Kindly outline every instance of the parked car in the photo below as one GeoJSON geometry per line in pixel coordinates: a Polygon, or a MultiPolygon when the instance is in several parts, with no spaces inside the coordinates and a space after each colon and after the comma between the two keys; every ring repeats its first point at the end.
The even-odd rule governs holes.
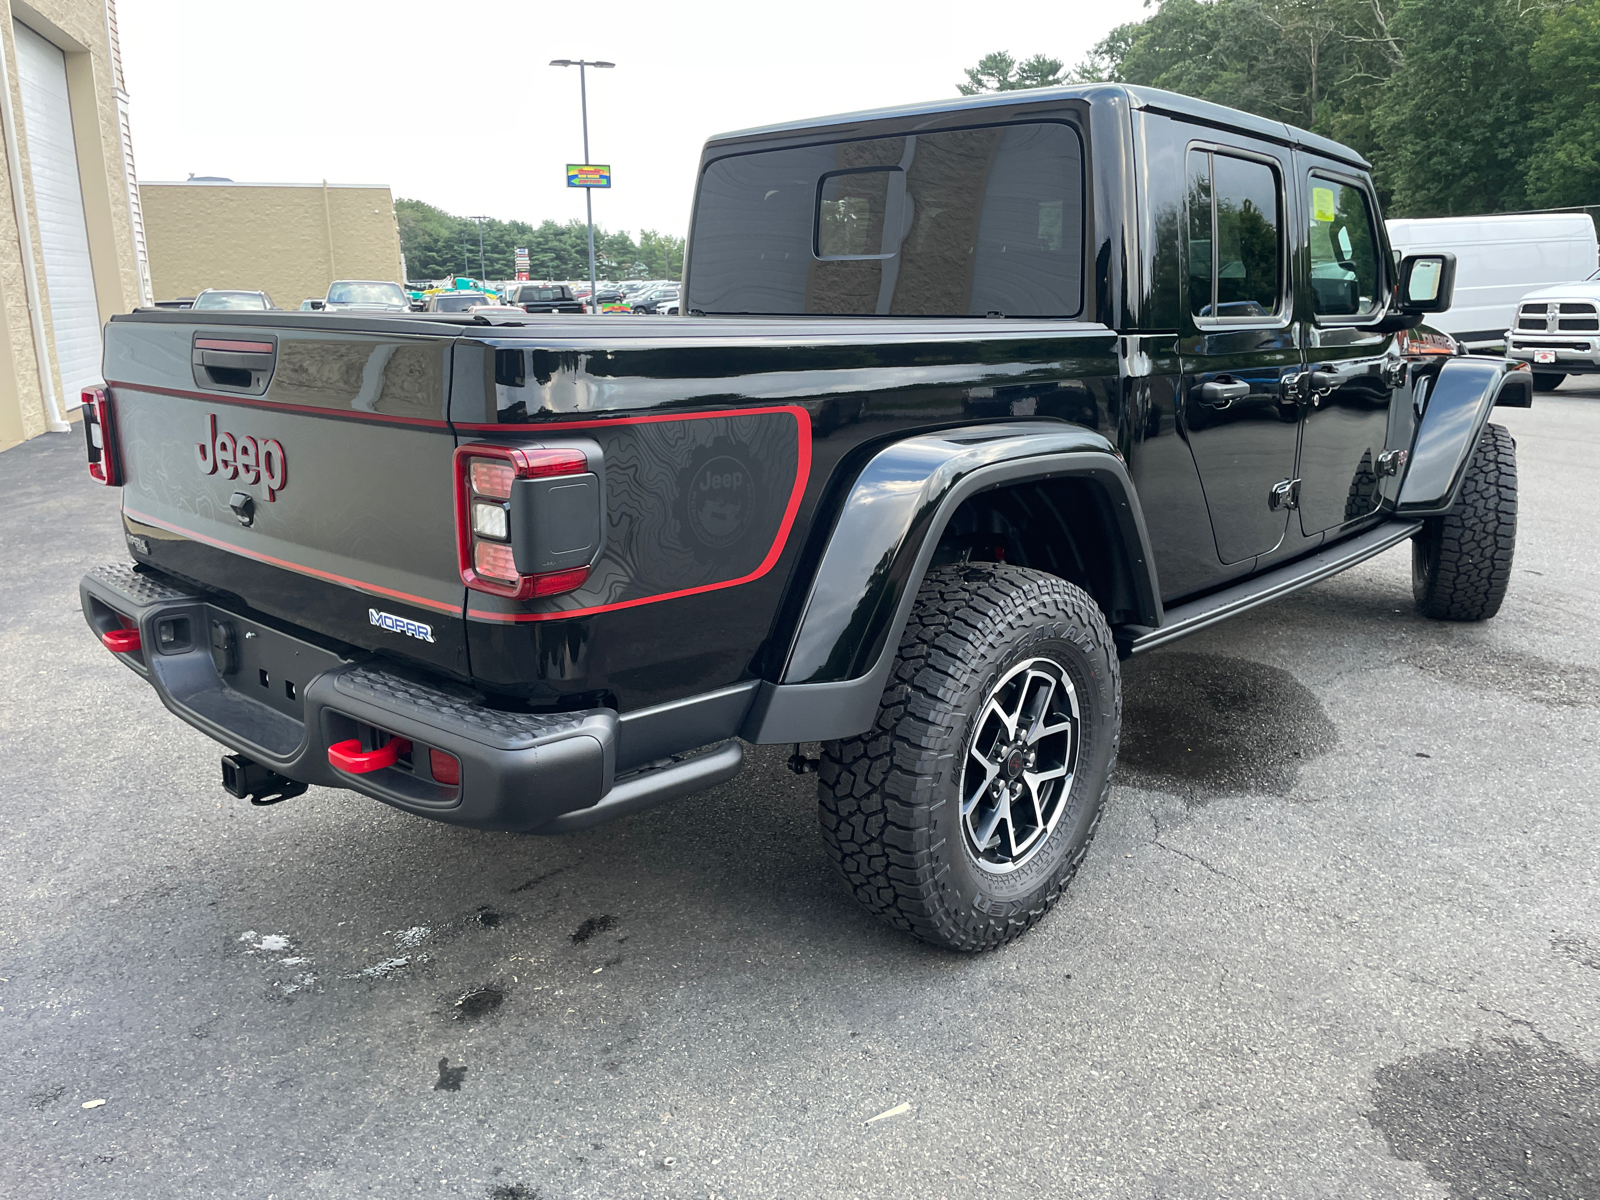
{"type": "Polygon", "coordinates": [[[168,300],[158,300],[153,303],[153,308],[162,309],[183,310],[192,308],[194,303],[194,297],[179,297],[168,300]]]}
{"type": "Polygon", "coordinates": [[[326,312],[410,312],[411,302],[403,287],[398,283],[387,281],[342,280],[331,283],[321,309],[326,312]]]}
{"type": "Polygon", "coordinates": [[[1570,375],[1600,374],[1600,269],[1584,280],[1555,286],[1528,293],[1518,306],[1515,324],[1504,333],[1506,357],[1531,364],[1536,390],[1553,391],[1570,375]]]}
{"type": "Polygon", "coordinates": [[[322,311],[324,304],[323,298],[305,298],[299,307],[299,311],[322,311]]]}
{"type": "Polygon", "coordinates": [[[560,284],[542,284],[525,283],[514,285],[506,303],[516,305],[530,313],[582,313],[585,307],[574,295],[570,287],[560,284]]]}
{"type": "Polygon", "coordinates": [[[1535,289],[1586,278],[1600,266],[1595,223],[1587,213],[1546,213],[1390,220],[1387,224],[1391,246],[1404,254],[1448,252],[1456,257],[1455,298],[1450,311],[1439,315],[1435,323],[1470,350],[1500,353],[1506,330],[1514,325],[1518,303],[1535,289]]]}
{"type": "Polygon", "coordinates": [[[275,308],[269,295],[261,291],[205,289],[198,294],[190,307],[197,310],[232,311],[248,311],[271,310],[275,308]]]}
{"type": "MultiPolygon", "coordinates": [[[[223,784],[233,795],[274,803],[318,785],[351,789],[415,815],[477,828],[552,833],[583,829],[732,779],[745,744],[821,743],[820,760],[795,749],[790,767],[816,776],[825,851],[860,905],[898,929],[952,950],[986,951],[1024,934],[1058,902],[1101,826],[1121,734],[1120,664],[1410,542],[1414,606],[1428,619],[1481,622],[1501,609],[1516,537],[1516,449],[1493,409],[1533,403],[1531,372],[1499,358],[1401,352],[1396,336],[1450,307],[1453,259],[1447,252],[1392,258],[1369,168],[1355,149],[1279,122],[1151,88],[1086,85],[960,98],[738,132],[709,140],[699,161],[680,319],[552,331],[551,322],[415,323],[399,357],[391,318],[354,316],[319,328],[291,314],[117,314],[104,334],[109,386],[83,407],[91,475],[125,487],[120,529],[131,556],[81,579],[81,608],[95,635],[181,719],[225,745],[223,784]]],[[[1343,606],[1383,660],[1388,602],[1343,606]]]]}
{"type": "Polygon", "coordinates": [[[469,311],[472,307],[499,303],[482,292],[458,291],[436,293],[428,296],[424,308],[420,311],[438,313],[460,313],[469,311]]]}
{"type": "Polygon", "coordinates": [[[632,299],[631,310],[635,313],[654,314],[662,311],[661,305],[676,301],[679,295],[679,290],[676,286],[654,288],[632,299]]]}

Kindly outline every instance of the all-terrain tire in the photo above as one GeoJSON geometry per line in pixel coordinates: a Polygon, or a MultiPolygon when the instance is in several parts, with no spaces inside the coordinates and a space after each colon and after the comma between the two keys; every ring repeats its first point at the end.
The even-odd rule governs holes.
{"type": "Polygon", "coordinates": [[[1476,446],[1455,505],[1443,517],[1429,518],[1413,540],[1413,592],[1418,611],[1432,619],[1479,622],[1495,615],[1501,606],[1510,579],[1516,539],[1517,489],[1515,442],[1505,427],[1487,424],[1476,446]]]}
{"type": "Polygon", "coordinates": [[[1567,377],[1567,373],[1549,373],[1535,371],[1533,375],[1533,384],[1535,392],[1548,392],[1556,390],[1567,377]]]}
{"type": "Polygon", "coordinates": [[[1083,590],[1055,576],[1004,564],[967,562],[930,571],[918,594],[874,726],[864,735],[824,744],[819,771],[820,820],[826,849],[860,904],[895,927],[941,947],[975,952],[996,948],[1031,928],[1054,904],[1086,855],[1108,794],[1120,734],[1121,700],[1118,654],[1101,610],[1083,590]],[[998,687],[1032,662],[1068,681],[1077,713],[1072,774],[1058,791],[1053,826],[1038,825],[1033,851],[1001,875],[984,869],[962,812],[963,769],[998,687]]]}

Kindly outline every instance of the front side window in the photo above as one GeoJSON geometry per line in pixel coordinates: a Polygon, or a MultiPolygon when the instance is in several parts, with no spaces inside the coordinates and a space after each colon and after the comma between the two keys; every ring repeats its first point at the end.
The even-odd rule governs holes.
{"type": "Polygon", "coordinates": [[[1203,320],[1256,319],[1272,317],[1280,311],[1283,274],[1278,174],[1269,164],[1205,150],[1191,150],[1188,157],[1188,253],[1191,314],[1203,320]]]}
{"type": "Polygon", "coordinates": [[[1067,124],[1041,122],[853,141],[736,155],[714,161],[703,172],[695,217],[688,307],[708,313],[958,316],[1073,317],[1081,313],[1084,238],[1083,147],[1077,131],[1067,124]]]}
{"type": "Polygon", "coordinates": [[[1367,196],[1360,189],[1335,180],[1312,175],[1309,180],[1309,240],[1313,310],[1317,316],[1363,316],[1373,313],[1379,305],[1379,250],[1367,196]]]}

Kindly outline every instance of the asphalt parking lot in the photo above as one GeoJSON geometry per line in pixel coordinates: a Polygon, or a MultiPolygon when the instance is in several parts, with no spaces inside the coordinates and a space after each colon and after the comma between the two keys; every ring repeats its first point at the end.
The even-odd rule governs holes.
{"type": "Polygon", "coordinates": [[[1124,752],[1106,822],[1079,877],[1051,917],[1016,945],[980,958],[957,957],[910,942],[858,912],[823,856],[812,782],[782,768],[789,748],[760,748],[733,784],[583,835],[539,840],[460,830],[404,816],[350,793],[319,790],[270,809],[231,800],[218,786],[218,747],[168,715],[145,685],[100,649],[78,613],[78,576],[122,554],[114,493],[88,484],[78,433],[39,438],[0,455],[0,805],[0,1055],[0,1193],[10,1197],[470,1197],[509,1200],[632,1197],[1600,1197],[1600,385],[1569,382],[1530,411],[1498,411],[1520,444],[1521,528],[1514,582],[1502,615],[1485,625],[1432,624],[1411,610],[1408,547],[1126,667],[1124,752]]]}

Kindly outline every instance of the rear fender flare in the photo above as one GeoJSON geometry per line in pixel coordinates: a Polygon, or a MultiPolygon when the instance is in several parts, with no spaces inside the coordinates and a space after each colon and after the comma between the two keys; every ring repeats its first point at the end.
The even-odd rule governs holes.
{"type": "Polygon", "coordinates": [[[1069,477],[1081,478],[1095,485],[1111,517],[1122,559],[1121,571],[1143,624],[1161,624],[1160,593],[1142,512],[1123,460],[1106,437],[1081,427],[1052,421],[966,427],[910,437],[885,448],[872,458],[853,483],[814,575],[778,682],[764,681],[741,733],[748,740],[762,743],[835,739],[860,733],[872,725],[911,608],[943,531],[957,507],[976,493],[1010,484],[1069,477]]]}
{"type": "Polygon", "coordinates": [[[1402,517],[1438,516],[1448,512],[1457,498],[1471,457],[1491,412],[1497,403],[1509,406],[1531,406],[1532,374],[1510,361],[1475,357],[1460,357],[1447,360],[1433,382],[1413,444],[1395,515],[1402,517]],[[1517,390],[1526,389],[1526,397],[1517,390]]]}

